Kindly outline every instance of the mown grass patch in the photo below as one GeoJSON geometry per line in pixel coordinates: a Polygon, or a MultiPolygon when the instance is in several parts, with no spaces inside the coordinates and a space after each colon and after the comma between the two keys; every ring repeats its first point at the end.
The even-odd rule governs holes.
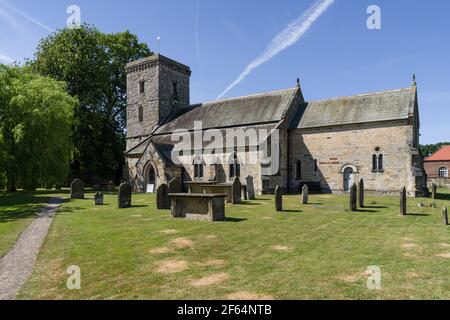
{"type": "Polygon", "coordinates": [[[61,211],[56,218],[42,249],[33,275],[21,292],[20,297],[26,299],[221,299],[233,297],[267,297],[277,299],[450,299],[449,259],[444,256],[450,252],[450,228],[442,224],[442,207],[449,204],[447,193],[436,201],[437,208],[419,207],[418,203],[431,204],[430,199],[408,199],[408,217],[400,216],[398,197],[367,197],[366,208],[353,214],[347,210],[348,196],[328,195],[311,195],[309,205],[301,205],[300,196],[284,196],[284,213],[275,213],[273,196],[266,196],[236,206],[226,205],[227,221],[212,223],[173,219],[168,210],[156,211],[155,197],[150,195],[134,195],[132,209],[117,209],[117,197],[111,194],[105,196],[105,206],[94,207],[93,200],[78,200],[64,203],[61,211]],[[367,268],[374,265],[379,266],[382,272],[382,290],[374,291],[367,288],[367,268]],[[81,268],[81,290],[67,290],[67,268],[74,264],[81,268]]]}

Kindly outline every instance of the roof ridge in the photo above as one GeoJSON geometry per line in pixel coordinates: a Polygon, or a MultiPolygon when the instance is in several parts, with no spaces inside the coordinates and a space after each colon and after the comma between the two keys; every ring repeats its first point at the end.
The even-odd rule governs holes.
{"type": "Polygon", "coordinates": [[[205,102],[199,104],[203,106],[209,104],[213,104],[223,102],[231,101],[235,100],[252,98],[261,96],[273,94],[277,93],[281,93],[289,91],[293,91],[298,89],[298,87],[293,87],[293,88],[278,90],[271,91],[267,92],[254,94],[243,96],[225,99],[215,100],[205,102]]]}
{"type": "Polygon", "coordinates": [[[342,96],[331,98],[322,99],[307,101],[305,101],[305,103],[329,101],[342,99],[347,98],[354,98],[370,96],[379,95],[389,93],[399,92],[404,91],[411,90],[414,88],[412,87],[409,87],[405,88],[397,89],[381,91],[369,93],[352,95],[348,96],[342,96]]]}

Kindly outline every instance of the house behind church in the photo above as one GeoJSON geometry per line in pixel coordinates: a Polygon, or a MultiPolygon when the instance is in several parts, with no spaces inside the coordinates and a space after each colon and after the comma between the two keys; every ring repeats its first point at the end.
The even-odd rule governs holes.
{"type": "Polygon", "coordinates": [[[155,55],[128,64],[126,68],[128,93],[127,124],[126,178],[133,186],[136,192],[146,192],[149,185],[156,187],[174,178],[179,178],[183,185],[195,181],[229,182],[238,175],[243,183],[252,183],[257,194],[272,193],[278,184],[287,192],[297,192],[305,184],[318,191],[339,193],[348,191],[351,185],[363,177],[367,190],[382,193],[397,193],[405,185],[410,196],[420,196],[426,186],[426,177],[418,147],[420,124],[416,82],[409,88],[317,101],[305,101],[300,85],[290,89],[194,105],[190,104],[190,79],[191,71],[189,67],[161,55],[155,55]],[[277,136],[266,138],[263,144],[253,145],[245,139],[236,139],[234,147],[210,154],[209,158],[227,160],[221,162],[209,161],[206,156],[208,146],[203,142],[200,146],[192,144],[188,152],[180,153],[182,165],[172,157],[177,142],[174,136],[183,128],[184,135],[192,137],[195,133],[196,122],[201,123],[203,132],[212,131],[218,133],[233,130],[241,134],[250,129],[258,131],[276,132],[277,136]],[[257,163],[247,163],[244,159],[262,150],[266,150],[257,163]],[[265,167],[269,163],[273,164],[275,160],[277,170],[272,172],[265,167]],[[266,149],[279,151],[276,158],[266,149]]]}

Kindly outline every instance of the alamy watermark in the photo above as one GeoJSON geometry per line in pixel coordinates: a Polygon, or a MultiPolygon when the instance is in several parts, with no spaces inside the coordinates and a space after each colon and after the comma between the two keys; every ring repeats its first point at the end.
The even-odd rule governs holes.
{"type": "Polygon", "coordinates": [[[74,265],[67,267],[67,273],[69,276],[66,282],[66,285],[69,290],[81,290],[81,270],[79,266],[74,265]]]}
{"type": "Polygon", "coordinates": [[[367,269],[366,274],[368,275],[367,284],[367,288],[370,290],[381,290],[381,268],[378,266],[369,266],[367,269]]]}
{"type": "Polygon", "coordinates": [[[381,30],[382,28],[381,13],[381,8],[377,5],[370,5],[367,9],[367,14],[371,15],[367,18],[367,28],[370,30],[381,30]]]}
{"type": "Polygon", "coordinates": [[[81,8],[77,5],[71,5],[67,7],[66,12],[66,13],[70,15],[67,19],[66,25],[67,24],[67,29],[76,29],[81,27],[81,8]]]}
{"type": "Polygon", "coordinates": [[[215,165],[227,165],[237,163],[240,165],[261,165],[263,175],[274,175],[279,172],[280,154],[280,132],[276,129],[238,128],[203,130],[203,123],[200,121],[194,121],[194,130],[178,129],[171,136],[171,140],[175,145],[171,153],[171,159],[174,164],[179,165],[190,165],[194,164],[215,165]]]}

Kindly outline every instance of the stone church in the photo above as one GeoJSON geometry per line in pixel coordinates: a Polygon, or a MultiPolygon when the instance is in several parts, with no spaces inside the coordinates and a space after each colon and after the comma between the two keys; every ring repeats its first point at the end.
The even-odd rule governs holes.
{"type": "MultiPolygon", "coordinates": [[[[295,88],[193,105],[190,104],[190,67],[158,54],[128,64],[126,68],[128,101],[127,114],[127,144],[125,176],[137,192],[152,192],[161,184],[177,177],[184,191],[186,184],[203,181],[225,183],[238,176],[242,183],[251,183],[257,195],[272,193],[278,184],[285,192],[296,193],[306,183],[313,191],[327,193],[346,193],[352,184],[363,178],[367,191],[396,194],[405,185],[410,196],[422,195],[426,187],[426,175],[423,168],[423,160],[419,153],[419,130],[420,126],[417,87],[415,81],[409,88],[316,101],[305,101],[299,81],[295,88]],[[220,162],[209,162],[195,157],[199,152],[192,146],[192,151],[180,155],[187,161],[174,162],[172,156],[175,144],[172,136],[179,128],[192,135],[195,121],[201,121],[203,130],[250,129],[265,129],[271,132],[277,130],[278,157],[273,158],[266,152],[269,161],[277,161],[278,171],[267,173],[265,158],[258,163],[247,163],[242,160],[255,150],[259,152],[261,147],[238,143],[231,152],[224,148],[220,156],[230,161],[220,162]]],[[[264,144],[267,151],[272,142],[269,136],[264,144]]]]}

